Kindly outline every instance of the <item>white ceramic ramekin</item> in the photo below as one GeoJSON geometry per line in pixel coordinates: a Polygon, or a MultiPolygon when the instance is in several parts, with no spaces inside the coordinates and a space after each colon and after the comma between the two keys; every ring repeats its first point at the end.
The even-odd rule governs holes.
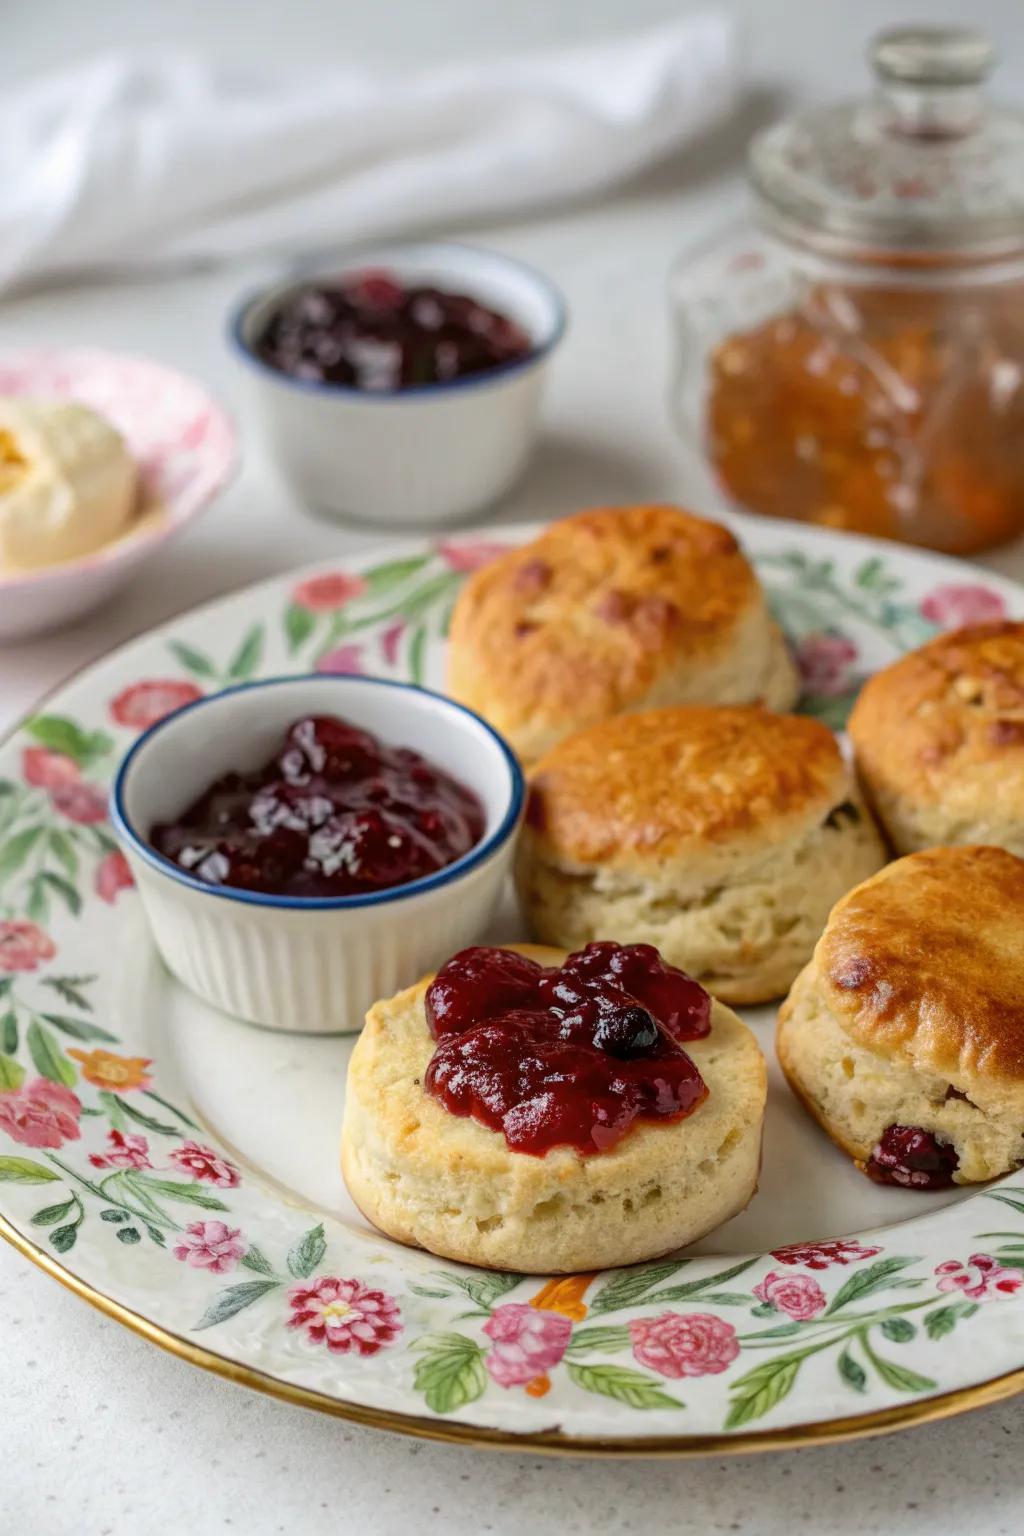
{"type": "Polygon", "coordinates": [[[112,793],[112,820],[133,871],[158,949],[171,972],[205,1001],[253,1023],[290,1031],[324,1033],[358,1029],[371,1003],[393,994],[476,939],[487,925],[509,868],[524,801],[522,773],[506,743],[479,716],[441,696],[407,684],[362,677],[314,676],[251,683],[195,702],[160,721],[139,739],[120,767],[112,793]],[[279,897],[208,885],[159,855],[147,842],[151,827],[182,812],[213,780],[231,770],[256,765],[270,757],[291,722],[312,713],[337,715],[380,736],[385,742],[418,750],[476,791],[485,806],[486,826],[482,841],[461,859],[428,877],[383,892],[334,900],[279,897]]]}
{"type": "Polygon", "coordinates": [[[423,526],[458,520],[500,498],[518,478],[534,445],[542,383],[552,353],[565,329],[565,303],[559,291],[539,272],[500,253],[449,243],[371,246],[343,252],[329,262],[307,266],[242,301],[230,319],[230,335],[245,364],[264,433],[287,478],[310,505],[336,517],[401,526],[423,526]],[[346,386],[294,379],[261,360],[253,349],[255,338],[285,296],[311,280],[329,278],[371,267],[385,268],[403,282],[427,283],[469,294],[520,323],[534,343],[527,357],[494,370],[443,383],[370,393],[346,386]]]}

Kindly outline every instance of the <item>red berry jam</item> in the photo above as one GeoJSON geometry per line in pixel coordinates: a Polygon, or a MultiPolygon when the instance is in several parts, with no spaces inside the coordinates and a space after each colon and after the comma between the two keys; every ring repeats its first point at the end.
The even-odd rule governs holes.
{"type": "Polygon", "coordinates": [[[958,1157],[954,1147],[937,1139],[934,1134],[918,1127],[891,1125],[886,1129],[865,1166],[865,1171],[875,1182],[919,1189],[948,1188],[953,1182],[953,1175],[958,1166],[958,1157]]]}
{"type": "Polygon", "coordinates": [[[254,344],[257,355],[271,366],[300,380],[343,385],[367,391],[385,391],[443,382],[494,369],[527,356],[532,344],[528,335],[517,323],[470,297],[429,286],[404,286],[387,272],[365,271],[332,283],[311,284],[293,292],[271,316],[254,344]]]}
{"type": "Polygon", "coordinates": [[[307,898],[352,896],[400,886],[433,873],[463,856],[482,838],[485,822],[483,807],[475,793],[413,750],[386,746],[375,736],[333,716],[310,716],[291,725],[277,754],[253,772],[227,774],[213,783],[175,822],[154,826],[149,839],[156,851],[206,883],[268,894],[307,898]]]}
{"type": "Polygon", "coordinates": [[[425,1075],[425,1088],[453,1114],[472,1117],[503,1134],[511,1149],[541,1157],[554,1146],[570,1146],[585,1154],[608,1150],[639,1120],[672,1122],[693,1113],[707,1097],[708,1089],[681,1042],[705,1037],[710,1031],[711,998],[692,978],[665,963],[653,946],[601,942],[569,956],[560,968],[544,968],[529,959],[504,949],[476,947],[458,953],[439,972],[426,993],[426,1017],[438,1043],[425,1075]]]}

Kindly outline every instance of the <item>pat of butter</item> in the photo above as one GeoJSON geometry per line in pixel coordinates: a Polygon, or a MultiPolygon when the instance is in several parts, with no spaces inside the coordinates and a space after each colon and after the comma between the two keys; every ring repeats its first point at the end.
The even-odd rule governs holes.
{"type": "Polygon", "coordinates": [[[76,402],[0,397],[0,566],[27,569],[76,559],[100,547],[121,534],[135,509],[138,486],[137,468],[117,430],[98,413],[76,402]]]}

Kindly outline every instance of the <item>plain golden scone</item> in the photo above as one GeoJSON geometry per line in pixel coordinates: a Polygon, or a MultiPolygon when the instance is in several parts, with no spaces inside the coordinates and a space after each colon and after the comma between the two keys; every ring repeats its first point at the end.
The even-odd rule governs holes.
{"type": "Polygon", "coordinates": [[[757,1003],[783,994],[809,958],[835,900],[885,863],[884,847],[831,732],[814,719],[773,714],[759,707],[691,707],[614,717],[568,739],[543,758],[532,771],[529,806],[518,850],[517,883],[525,911],[538,937],[571,949],[597,939],[651,943],[720,999],[734,1003],[757,1003]]]}
{"type": "Polygon", "coordinates": [[[778,1058],[792,1087],[831,1137],[862,1166],[889,1125],[919,1127],[956,1151],[958,1184],[989,1180],[1021,1165],[1024,1155],[1024,862],[998,848],[962,846],[930,849],[897,860],[844,898],[835,908],[810,964],[805,968],[780,1011],[777,1035],[778,1058]]]}
{"type": "Polygon", "coordinates": [[[573,731],[620,712],[667,704],[764,702],[771,708],[790,708],[798,693],[797,675],[780,631],[771,618],[759,582],[729,529],[671,506],[641,505],[593,509],[554,523],[531,543],[502,555],[472,575],[455,602],[448,656],[448,685],[451,695],[479,712],[504,734],[524,762],[531,762],[573,731]]]}
{"type": "Polygon", "coordinates": [[[1024,624],[1006,621],[974,626],[946,633],[876,674],[864,686],[849,721],[860,778],[896,850],[901,853],[944,844],[992,844],[1024,857],[1024,624]]]}
{"type": "MultiPolygon", "coordinates": [[[[503,1136],[471,1118],[453,1115],[421,1086],[435,1044],[424,1016],[428,978],[370,1010],[348,1067],[341,1168],[351,1196],[366,1218],[390,1237],[460,1262],[527,1273],[576,1272],[635,1263],[688,1244],[744,1209],[756,1190],[766,1094],[766,1065],[753,1035],[728,1008],[714,1003],[710,1035],[685,1045],[710,1091],[707,1099],[686,1119],[666,1124],[638,1123],[609,1151],[586,1156],[560,1146],[540,1157],[511,1150],[503,1136]]],[[[511,945],[546,964],[559,964],[564,955],[532,946],[511,945]]]]}

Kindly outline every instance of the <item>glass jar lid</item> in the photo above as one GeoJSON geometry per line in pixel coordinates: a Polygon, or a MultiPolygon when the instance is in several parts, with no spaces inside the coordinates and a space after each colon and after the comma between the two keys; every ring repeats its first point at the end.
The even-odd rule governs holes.
{"type": "Polygon", "coordinates": [[[934,262],[997,259],[1024,251],[1024,116],[988,103],[983,87],[996,59],[989,39],[973,30],[921,26],[883,32],[872,41],[869,52],[877,83],[873,98],[813,108],[758,134],[750,149],[750,175],[767,221],[789,241],[852,258],[934,262]]]}

